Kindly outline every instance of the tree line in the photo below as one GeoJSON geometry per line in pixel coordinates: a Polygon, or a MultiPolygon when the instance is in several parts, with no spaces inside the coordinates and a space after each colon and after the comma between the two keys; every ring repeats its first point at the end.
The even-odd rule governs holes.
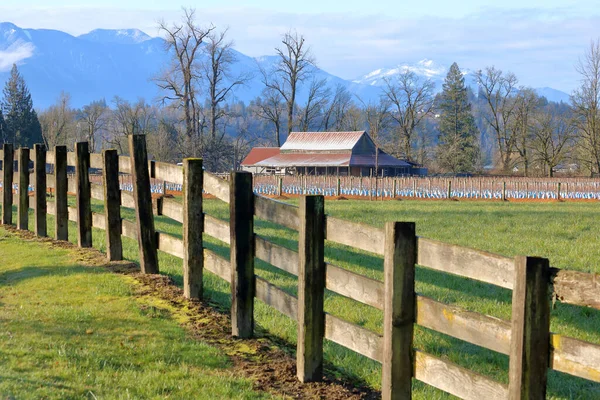
{"type": "Polygon", "coordinates": [[[572,93],[569,104],[549,102],[530,88],[520,86],[514,74],[490,67],[476,72],[476,91],[465,84],[465,78],[456,62],[450,67],[441,91],[436,94],[435,83],[407,69],[384,80],[379,98],[374,101],[355,96],[343,85],[332,86],[316,73],[316,61],[303,35],[291,31],[284,34],[275,50],[277,62],[266,67],[258,63],[257,74],[263,85],[262,94],[247,104],[235,101],[235,92],[254,77],[246,73],[236,74],[233,67],[236,61],[233,42],[227,39],[227,30],[220,31],[214,26],[202,27],[197,23],[194,10],[184,9],[181,23],[158,23],[172,61],[154,79],[162,94],[160,100],[150,103],[143,99],[133,102],[116,97],[109,101],[99,99],[79,109],[71,107],[69,93],[62,93],[52,106],[36,114],[24,81],[15,65],[4,90],[0,110],[0,140],[28,146],[41,141],[49,147],[59,144],[71,146],[78,140],[89,140],[92,149],[116,148],[122,153],[127,152],[126,137],[131,134],[147,134],[149,154],[157,160],[175,161],[185,157],[203,157],[207,169],[217,171],[236,170],[252,146],[280,146],[291,131],[344,131],[367,130],[378,147],[393,155],[425,166],[434,172],[461,174],[489,172],[530,176],[551,176],[558,170],[574,174],[591,175],[600,173],[600,39],[592,42],[577,66],[582,84],[572,93]],[[298,94],[302,88],[306,94],[300,101],[298,94]]]}

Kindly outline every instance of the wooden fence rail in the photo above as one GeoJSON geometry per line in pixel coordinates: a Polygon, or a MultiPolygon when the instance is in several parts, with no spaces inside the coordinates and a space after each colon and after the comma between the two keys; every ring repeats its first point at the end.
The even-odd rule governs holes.
{"type": "Polygon", "coordinates": [[[138,241],[142,270],[148,273],[158,273],[157,249],[182,259],[185,295],[190,298],[203,298],[203,269],[230,283],[232,296],[232,334],[244,338],[254,334],[254,297],[298,322],[298,378],[304,382],[322,379],[323,339],[330,340],[382,364],[382,397],[391,399],[411,397],[411,380],[415,379],[464,399],[537,399],[545,397],[548,368],[600,383],[600,345],[549,332],[550,295],[560,302],[600,309],[600,276],[593,274],[550,268],[548,260],[523,257],[515,259],[415,236],[414,223],[388,222],[385,230],[324,215],[323,196],[302,197],[299,207],[253,194],[252,175],[234,172],[227,181],[202,170],[202,160],[184,160],[183,167],[159,162],[146,162],[144,137],[129,137],[131,159],[108,149],[102,154],[89,154],[85,143],[77,143],[77,153],[68,153],[61,145],[47,152],[39,144],[33,151],[18,149],[19,169],[12,172],[15,149],[5,144],[0,154],[3,166],[2,224],[12,224],[13,184],[17,182],[18,220],[20,229],[27,229],[27,209],[35,209],[37,235],[45,236],[45,214],[54,215],[57,227],[54,236],[61,241],[67,238],[67,220],[76,221],[79,246],[91,245],[92,227],[106,231],[107,258],[114,260],[122,258],[121,236],[138,241]],[[513,290],[512,321],[507,321],[430,299],[414,291],[416,265],[513,290]],[[413,348],[413,329],[415,324],[459,339],[510,357],[509,384],[504,384],[413,348]],[[384,281],[379,281],[325,262],[323,252],[329,241],[384,257],[384,281]],[[326,290],[383,311],[383,336],[324,311],[322,301],[326,290]],[[254,232],[253,217],[299,232],[298,249],[291,249],[274,243],[254,232]],[[254,273],[255,257],[298,278],[298,297],[294,296],[254,273]],[[184,203],[168,198],[150,199],[150,178],[182,185],[184,203]],[[203,213],[202,191],[230,204],[230,222],[203,213]],[[182,223],[182,239],[154,230],[153,215],[161,215],[182,223]],[[202,233],[231,246],[229,260],[203,247],[202,233]],[[134,188],[133,193],[119,189],[119,178],[130,173],[134,188]],[[89,183],[88,168],[102,169],[102,185],[89,183]],[[136,221],[121,219],[120,207],[136,209],[136,221]],[[104,202],[104,213],[91,213],[91,198],[104,202]],[[76,193],[77,207],[67,207],[67,192],[76,193]],[[66,166],[76,166],[76,177],[67,178],[66,166]],[[53,191],[55,202],[45,201],[46,186],[53,191]],[[29,158],[34,160],[35,172],[30,179],[29,158]],[[46,174],[45,163],[54,165],[54,174],[46,174]],[[34,198],[28,195],[30,180],[35,193],[34,198]]]}

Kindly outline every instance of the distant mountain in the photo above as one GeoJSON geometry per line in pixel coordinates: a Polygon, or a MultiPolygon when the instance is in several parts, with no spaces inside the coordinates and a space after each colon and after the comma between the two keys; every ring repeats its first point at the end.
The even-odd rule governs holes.
{"type": "MultiPolygon", "coordinates": [[[[374,86],[385,86],[385,78],[392,78],[407,71],[410,71],[421,77],[431,79],[435,84],[435,91],[440,92],[449,67],[442,66],[429,59],[424,59],[416,63],[410,64],[411,63],[400,64],[394,67],[388,68],[380,68],[358,78],[353,81],[358,84],[364,84],[374,86]]],[[[546,97],[547,100],[555,102],[563,102],[567,103],[569,100],[569,95],[562,91],[547,87],[534,89],[538,95],[546,97]]],[[[475,77],[475,72],[467,69],[461,69],[465,78],[466,85],[470,87],[477,93],[477,85],[475,77]]]]}
{"type": "MultiPolygon", "coordinates": [[[[115,96],[131,101],[137,101],[140,97],[151,103],[162,95],[153,81],[170,62],[163,39],[151,37],[138,29],[110,30],[98,29],[76,37],[60,31],[39,29],[23,29],[11,23],[0,23],[0,87],[4,86],[13,63],[17,64],[28,85],[36,108],[44,109],[56,102],[62,91],[70,93],[73,107],[80,107],[93,101],[103,99],[110,103],[115,96]]],[[[340,84],[352,94],[366,103],[379,99],[384,77],[393,77],[405,69],[409,69],[420,75],[433,79],[439,91],[448,68],[429,60],[423,60],[415,64],[403,64],[392,68],[376,70],[354,81],[345,80],[318,68],[314,70],[316,79],[325,79],[332,90],[340,84]]],[[[261,94],[263,87],[259,66],[269,70],[279,59],[272,55],[253,58],[234,50],[236,61],[231,67],[230,76],[234,77],[242,73],[252,77],[245,86],[238,88],[232,101],[249,102],[261,94]]],[[[538,89],[550,100],[568,99],[568,94],[549,88],[538,89]]],[[[308,83],[299,90],[297,99],[301,103],[307,99],[308,83]]],[[[468,84],[473,85],[472,73],[465,71],[468,84]]]]}

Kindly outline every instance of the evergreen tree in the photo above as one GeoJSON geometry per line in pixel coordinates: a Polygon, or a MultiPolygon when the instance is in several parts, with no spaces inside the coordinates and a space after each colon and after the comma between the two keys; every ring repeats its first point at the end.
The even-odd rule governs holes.
{"type": "Polygon", "coordinates": [[[16,146],[31,147],[36,143],[43,143],[41,128],[36,112],[34,111],[31,96],[23,78],[14,63],[8,80],[3,91],[4,97],[0,104],[4,117],[6,134],[4,140],[9,143],[13,143],[16,146]]]}
{"type": "Polygon", "coordinates": [[[0,107],[0,146],[4,144],[4,143],[8,143],[6,136],[7,134],[5,122],[2,111],[2,107],[0,107]]]}
{"type": "Polygon", "coordinates": [[[440,113],[438,159],[439,166],[444,169],[456,173],[464,173],[473,172],[476,168],[479,157],[478,132],[474,119],[471,113],[471,105],[468,99],[468,93],[463,76],[457,64],[453,63],[445,79],[440,99],[440,113]]]}

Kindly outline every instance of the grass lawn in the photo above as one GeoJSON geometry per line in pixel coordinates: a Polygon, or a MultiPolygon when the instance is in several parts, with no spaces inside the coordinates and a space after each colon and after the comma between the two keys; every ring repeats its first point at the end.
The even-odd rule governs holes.
{"type": "MultiPolygon", "coordinates": [[[[336,217],[380,227],[387,221],[415,221],[420,236],[489,251],[507,256],[524,255],[549,257],[551,266],[600,273],[600,206],[594,203],[529,203],[422,201],[393,201],[379,202],[357,201],[327,201],[326,212],[336,217]]],[[[511,292],[502,288],[418,267],[416,290],[424,295],[471,310],[509,320],[511,313],[511,292]]],[[[415,343],[416,347],[502,382],[508,383],[508,357],[423,328],[415,327],[415,343]]],[[[325,341],[325,356],[329,371],[379,389],[381,377],[379,364],[331,342],[325,341]]],[[[552,331],[595,343],[600,343],[600,311],[557,303],[552,312],[552,331]]],[[[380,256],[328,242],[325,251],[326,261],[376,279],[382,279],[383,261],[380,256]]],[[[382,312],[370,307],[328,292],[325,301],[325,311],[382,334],[382,312]]],[[[548,396],[552,399],[600,399],[600,384],[550,370],[548,396]]],[[[296,323],[257,300],[255,309],[257,324],[294,345],[296,341],[296,323]]],[[[274,242],[297,250],[297,233],[264,221],[256,220],[256,232],[274,242]]],[[[257,260],[257,274],[295,295],[297,282],[295,277],[257,260]]],[[[227,284],[210,273],[205,273],[206,297],[225,308],[230,305],[230,292],[227,284]]],[[[170,276],[180,285],[182,280],[180,259],[159,252],[161,272],[170,276]]],[[[454,397],[415,381],[414,399],[448,399],[454,397]]],[[[204,204],[206,213],[222,219],[228,219],[228,205],[217,200],[207,200],[204,204]]],[[[164,217],[156,217],[156,228],[181,238],[181,224],[164,217]]],[[[228,246],[207,236],[206,247],[228,258],[228,246]]],[[[124,238],[124,251],[127,258],[137,260],[137,242],[124,238]]],[[[93,230],[94,247],[104,249],[104,232],[93,230]]],[[[136,219],[132,210],[123,209],[122,217],[132,220],[136,219]]],[[[93,202],[94,211],[102,212],[102,203],[93,202]]],[[[70,224],[70,238],[75,241],[74,224],[70,224]]]]}
{"type": "Polygon", "coordinates": [[[251,382],[233,375],[229,359],[217,349],[189,338],[185,331],[163,308],[146,306],[135,298],[135,282],[133,278],[112,273],[102,268],[86,266],[76,258],[71,250],[52,248],[47,244],[22,240],[0,227],[0,399],[124,399],[187,398],[262,399],[270,396],[253,392],[251,382]]]}

